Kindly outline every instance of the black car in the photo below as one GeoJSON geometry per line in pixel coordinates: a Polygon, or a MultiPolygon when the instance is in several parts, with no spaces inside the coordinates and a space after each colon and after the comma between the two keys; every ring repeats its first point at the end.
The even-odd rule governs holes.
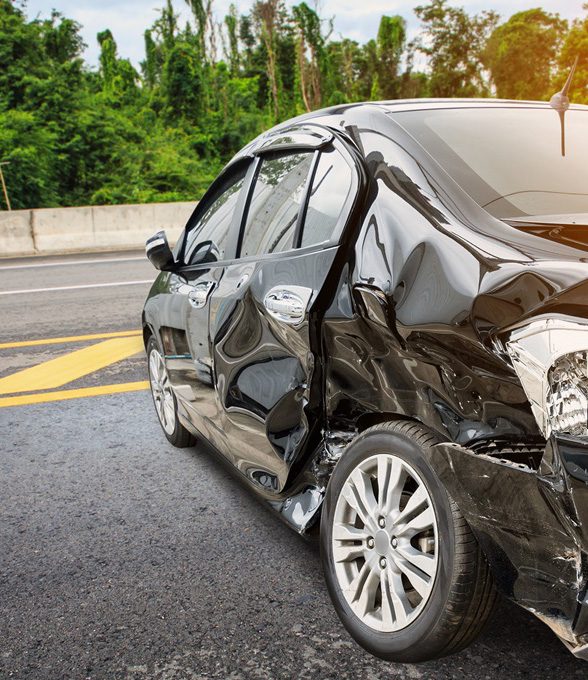
{"type": "Polygon", "coordinates": [[[571,106],[567,113],[540,102],[418,100],[339,106],[293,119],[260,136],[233,158],[197,206],[173,252],[161,231],[146,244],[149,258],[160,271],[144,307],[143,324],[154,403],[167,439],[176,446],[190,446],[198,436],[213,445],[282,519],[302,535],[318,533],[327,587],[344,626],[361,646],[383,659],[415,663],[455,652],[474,641],[491,612],[498,589],[545,622],[576,656],[588,659],[588,107],[571,106]]]}

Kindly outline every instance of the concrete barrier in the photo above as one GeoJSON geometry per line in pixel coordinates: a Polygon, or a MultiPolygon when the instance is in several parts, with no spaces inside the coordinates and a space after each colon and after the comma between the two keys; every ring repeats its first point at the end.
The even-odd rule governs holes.
{"type": "Polygon", "coordinates": [[[13,211],[11,212],[0,212],[0,255],[4,254],[19,253],[34,253],[34,245],[31,222],[30,211],[13,211]]]}
{"type": "Polygon", "coordinates": [[[192,202],[173,203],[41,209],[0,212],[0,257],[23,255],[143,248],[147,238],[160,229],[165,229],[171,244],[176,242],[196,204],[192,202]]]}

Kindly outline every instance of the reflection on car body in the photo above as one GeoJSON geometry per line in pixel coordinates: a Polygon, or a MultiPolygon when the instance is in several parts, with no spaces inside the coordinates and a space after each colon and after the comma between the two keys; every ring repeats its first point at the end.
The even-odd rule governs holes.
{"type": "Polygon", "coordinates": [[[560,155],[560,120],[547,103],[421,100],[333,107],[284,123],[253,141],[231,161],[196,209],[173,253],[160,233],[148,253],[161,272],[145,305],[143,322],[147,351],[163,360],[167,375],[152,377],[156,407],[169,440],[187,446],[196,435],[209,441],[288,524],[304,535],[318,530],[329,593],[344,624],[359,643],[382,658],[416,662],[456,651],[474,639],[492,609],[495,587],[543,620],[579,658],[588,658],[588,192],[585,179],[588,154],[588,108],[573,105],[566,114],[566,156],[560,155]]]}

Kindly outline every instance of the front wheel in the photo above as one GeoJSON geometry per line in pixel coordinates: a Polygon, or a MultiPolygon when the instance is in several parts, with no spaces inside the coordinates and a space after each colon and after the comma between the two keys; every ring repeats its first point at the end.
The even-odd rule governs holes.
{"type": "Polygon", "coordinates": [[[438,442],[434,435],[413,422],[395,421],[370,428],[361,434],[347,449],[335,468],[326,493],[321,523],[321,556],[328,590],[341,621],[355,640],[374,655],[390,661],[414,663],[433,659],[459,651],[475,639],[492,611],[496,596],[489,567],[468,525],[426,459],[425,450],[438,442]]]}
{"type": "Polygon", "coordinates": [[[149,382],[154,405],[161,426],[168,441],[176,447],[183,448],[194,445],[196,440],[190,432],[180,422],[178,415],[177,401],[170,382],[163,356],[154,337],[150,337],[146,348],[148,359],[149,382]]]}

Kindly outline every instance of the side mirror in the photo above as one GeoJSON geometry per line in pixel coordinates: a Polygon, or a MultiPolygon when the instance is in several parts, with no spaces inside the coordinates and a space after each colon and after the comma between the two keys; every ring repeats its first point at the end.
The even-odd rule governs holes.
{"type": "Polygon", "coordinates": [[[208,240],[200,243],[196,246],[190,259],[190,264],[193,265],[216,262],[220,260],[220,255],[217,245],[212,241],[208,240]]]}
{"type": "Polygon", "coordinates": [[[155,268],[162,271],[170,271],[174,269],[175,265],[175,260],[164,231],[160,231],[146,241],[146,255],[155,268]]]}

